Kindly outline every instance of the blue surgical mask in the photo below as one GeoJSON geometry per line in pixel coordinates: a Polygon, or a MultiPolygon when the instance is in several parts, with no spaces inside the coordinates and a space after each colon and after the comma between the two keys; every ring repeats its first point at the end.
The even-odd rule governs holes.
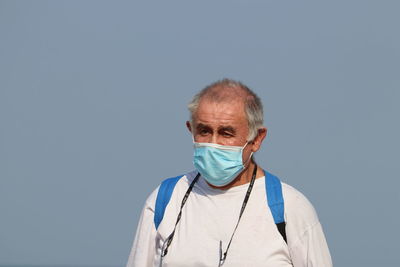
{"type": "MultiPolygon", "coordinates": [[[[245,166],[242,159],[242,154],[244,149],[248,143],[246,143],[243,147],[237,146],[227,146],[211,143],[200,143],[194,142],[194,157],[193,162],[195,167],[209,184],[220,187],[224,186],[232,182],[241,172],[245,166]]],[[[251,154],[249,158],[250,159],[252,154],[251,154]]]]}

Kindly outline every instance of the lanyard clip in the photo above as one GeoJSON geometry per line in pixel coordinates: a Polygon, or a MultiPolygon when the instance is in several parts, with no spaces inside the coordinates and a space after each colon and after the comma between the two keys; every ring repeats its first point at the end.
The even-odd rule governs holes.
{"type": "Polygon", "coordinates": [[[223,253],[222,250],[222,241],[220,241],[219,244],[219,262],[218,267],[221,267],[224,263],[226,258],[227,252],[223,253]]]}

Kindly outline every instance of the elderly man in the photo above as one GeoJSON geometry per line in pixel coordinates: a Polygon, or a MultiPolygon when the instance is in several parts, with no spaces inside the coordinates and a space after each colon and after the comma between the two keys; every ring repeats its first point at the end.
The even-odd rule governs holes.
{"type": "Polygon", "coordinates": [[[333,266],[322,228],[315,211],[310,203],[299,191],[280,181],[277,177],[264,170],[255,162],[253,154],[259,150],[267,132],[263,124],[262,104],[258,96],[242,83],[228,79],[224,79],[208,86],[195,96],[188,106],[191,116],[186,125],[193,137],[194,147],[193,162],[196,170],[184,175],[165,180],[147,199],[141,217],[127,267],[180,266],[218,266],[241,267],[245,266],[282,267],[290,266],[299,267],[326,267],[333,266]]]}

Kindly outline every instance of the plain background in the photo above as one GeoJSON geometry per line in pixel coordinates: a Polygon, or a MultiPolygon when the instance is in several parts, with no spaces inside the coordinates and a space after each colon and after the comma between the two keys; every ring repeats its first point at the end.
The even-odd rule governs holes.
{"type": "Polygon", "coordinates": [[[192,140],[185,127],[188,116],[186,105],[194,94],[209,83],[227,77],[243,81],[263,99],[268,136],[256,158],[261,165],[304,193],[316,207],[325,231],[335,266],[398,266],[399,234],[399,179],[400,21],[398,1],[182,1],[0,1],[0,265],[63,265],[122,266],[126,263],[142,206],[147,197],[164,178],[184,173],[192,169],[192,140]]]}

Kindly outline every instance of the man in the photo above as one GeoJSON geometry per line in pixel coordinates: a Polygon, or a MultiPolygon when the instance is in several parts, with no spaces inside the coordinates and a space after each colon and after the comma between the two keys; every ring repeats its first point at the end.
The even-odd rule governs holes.
{"type": "Polygon", "coordinates": [[[256,164],[253,154],[259,150],[268,130],[263,125],[263,114],[261,101],[250,89],[240,82],[224,79],[208,86],[195,96],[189,105],[190,119],[186,124],[193,137],[194,147],[194,156],[193,160],[196,170],[179,177],[167,180],[149,196],[144,206],[127,267],[180,266],[219,266],[240,267],[247,266],[282,267],[286,266],[303,267],[331,267],[332,262],[320,222],[312,206],[300,192],[279,180],[256,164]],[[174,185],[170,186],[172,180],[174,185]]]}

